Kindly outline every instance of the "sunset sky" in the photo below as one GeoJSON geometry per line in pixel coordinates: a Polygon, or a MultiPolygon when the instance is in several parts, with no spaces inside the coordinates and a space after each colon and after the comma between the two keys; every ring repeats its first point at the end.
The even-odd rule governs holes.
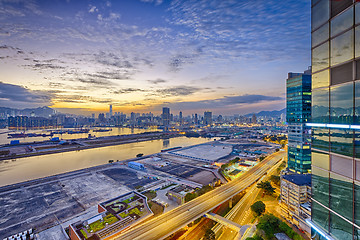
{"type": "Polygon", "coordinates": [[[159,112],[163,106],[169,106],[173,112],[181,110],[187,114],[209,110],[217,114],[243,114],[265,110],[278,110],[285,107],[285,81],[288,72],[303,72],[310,64],[310,0],[304,0],[161,0],[127,0],[105,1],[55,0],[0,0],[0,106],[18,108],[48,106],[64,112],[88,115],[93,112],[107,111],[109,104],[113,104],[114,112],[159,112]]]}

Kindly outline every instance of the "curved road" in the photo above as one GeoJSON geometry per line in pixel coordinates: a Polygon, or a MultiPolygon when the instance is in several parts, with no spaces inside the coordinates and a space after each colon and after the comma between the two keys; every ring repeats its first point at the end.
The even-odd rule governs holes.
{"type": "Polygon", "coordinates": [[[213,209],[217,206],[243,190],[259,179],[262,176],[275,164],[283,157],[284,157],[286,152],[281,151],[271,155],[235,180],[221,186],[205,194],[200,196],[195,199],[159,216],[134,227],[123,233],[108,239],[115,240],[146,240],[163,239],[194,220],[213,209]]]}

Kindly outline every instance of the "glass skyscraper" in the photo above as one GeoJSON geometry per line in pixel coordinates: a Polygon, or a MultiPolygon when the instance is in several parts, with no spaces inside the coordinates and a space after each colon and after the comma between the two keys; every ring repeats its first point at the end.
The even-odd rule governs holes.
{"type": "Polygon", "coordinates": [[[310,128],[305,125],[310,119],[311,115],[311,70],[308,70],[303,73],[289,73],[286,83],[287,93],[287,104],[286,108],[287,112],[286,117],[288,125],[288,169],[293,172],[300,173],[307,173],[311,171],[311,152],[310,128]]]}
{"type": "Polygon", "coordinates": [[[354,239],[360,239],[360,2],[356,0],[312,0],[312,118],[310,126],[312,127],[312,218],[310,224],[313,228],[313,232],[318,239],[337,239],[341,240],[354,239]]]}

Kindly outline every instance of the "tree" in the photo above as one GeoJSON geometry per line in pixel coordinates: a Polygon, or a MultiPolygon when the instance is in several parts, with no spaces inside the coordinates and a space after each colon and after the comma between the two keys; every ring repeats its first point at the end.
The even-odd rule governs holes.
{"type": "Polygon", "coordinates": [[[268,195],[273,195],[271,194],[275,193],[275,188],[273,187],[272,186],[270,182],[268,181],[261,181],[261,182],[257,184],[257,188],[260,188],[264,190],[264,193],[268,195]]]}
{"type": "Polygon", "coordinates": [[[252,205],[251,206],[251,210],[256,214],[254,215],[258,216],[262,215],[265,211],[265,207],[266,207],[264,203],[262,201],[258,201],[256,202],[252,205]]]}
{"type": "Polygon", "coordinates": [[[207,229],[205,232],[204,240],[215,240],[215,234],[211,229],[207,229]]]}
{"type": "Polygon", "coordinates": [[[271,239],[274,237],[274,233],[280,232],[279,231],[279,226],[281,222],[279,218],[275,217],[273,214],[264,214],[259,220],[259,222],[255,228],[263,230],[265,234],[265,238],[267,239],[271,239]]]}
{"type": "Polygon", "coordinates": [[[185,196],[185,202],[188,202],[197,197],[195,193],[187,193],[185,196]]]}
{"type": "Polygon", "coordinates": [[[275,175],[271,175],[270,178],[271,182],[274,183],[274,184],[279,186],[280,184],[280,176],[275,175]]]}

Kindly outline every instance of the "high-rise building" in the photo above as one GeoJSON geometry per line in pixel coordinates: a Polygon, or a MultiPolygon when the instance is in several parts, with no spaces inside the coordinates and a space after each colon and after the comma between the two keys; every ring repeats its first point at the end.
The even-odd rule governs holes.
{"type": "Polygon", "coordinates": [[[198,124],[198,117],[197,113],[195,113],[194,118],[194,123],[197,124],[198,124]]]}
{"type": "Polygon", "coordinates": [[[109,117],[112,117],[113,115],[113,111],[112,106],[110,103],[109,110],[109,117]]]}
{"type": "Polygon", "coordinates": [[[130,121],[132,125],[135,124],[136,118],[136,116],[134,112],[131,112],[130,121]]]}
{"type": "Polygon", "coordinates": [[[181,126],[183,123],[183,115],[181,110],[179,113],[179,122],[181,126]]]}
{"type": "Polygon", "coordinates": [[[311,224],[317,239],[360,239],[360,79],[360,3],[356,0],[313,0],[311,4],[312,12],[312,118],[311,122],[312,132],[312,213],[311,224]]]}
{"type": "Polygon", "coordinates": [[[210,125],[211,127],[212,123],[212,112],[208,111],[204,112],[204,125],[210,125]]]}
{"type": "Polygon", "coordinates": [[[288,78],[286,82],[287,94],[286,108],[287,114],[286,114],[288,125],[288,169],[293,172],[300,173],[307,173],[311,171],[311,144],[310,127],[306,126],[306,123],[309,122],[311,115],[311,73],[309,69],[303,73],[288,73],[288,78]]]}
{"type": "Polygon", "coordinates": [[[254,125],[255,124],[257,123],[257,119],[255,114],[253,114],[252,117],[251,121],[254,125]]]}
{"type": "Polygon", "coordinates": [[[167,128],[170,124],[170,108],[166,107],[163,107],[162,118],[163,126],[167,128]]]}

